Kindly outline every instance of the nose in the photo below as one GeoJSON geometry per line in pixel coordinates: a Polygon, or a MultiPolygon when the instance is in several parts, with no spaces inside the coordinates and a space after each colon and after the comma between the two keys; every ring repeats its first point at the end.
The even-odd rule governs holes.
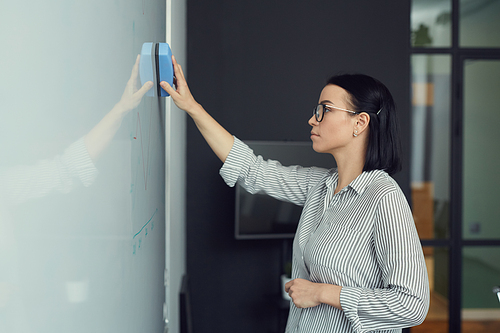
{"type": "Polygon", "coordinates": [[[311,126],[317,126],[319,124],[317,120],[316,119],[315,115],[313,114],[309,120],[308,119],[308,124],[311,126]]]}

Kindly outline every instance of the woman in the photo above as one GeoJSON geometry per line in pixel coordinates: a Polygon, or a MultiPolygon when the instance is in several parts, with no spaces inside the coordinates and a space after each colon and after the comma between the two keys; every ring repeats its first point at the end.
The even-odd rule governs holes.
{"type": "Polygon", "coordinates": [[[164,81],[160,84],[172,97],[177,106],[189,114],[212,149],[224,164],[220,173],[228,185],[233,186],[237,182],[251,193],[264,192],[276,198],[304,206],[294,240],[292,279],[285,287],[292,299],[286,332],[401,332],[402,328],[418,325],[425,319],[429,304],[429,287],[424,257],[409,206],[399,186],[389,175],[400,170],[400,165],[395,108],[391,94],[381,82],[364,75],[344,75],[332,77],[322,91],[309,123],[312,127],[311,138],[315,152],[333,154],[338,168],[328,170],[319,168],[285,167],[276,161],[264,160],[218,124],[191,95],[181,68],[173,58],[176,86],[175,90],[164,81]]]}

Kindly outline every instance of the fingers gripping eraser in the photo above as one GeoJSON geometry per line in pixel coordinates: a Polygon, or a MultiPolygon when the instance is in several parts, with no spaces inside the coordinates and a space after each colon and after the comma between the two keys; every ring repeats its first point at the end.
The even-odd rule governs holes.
{"type": "Polygon", "coordinates": [[[143,85],[150,80],[154,83],[154,88],[149,90],[145,95],[152,97],[165,97],[170,95],[160,86],[160,81],[167,81],[172,87],[173,83],[173,69],[171,49],[167,43],[153,43],[149,42],[143,44],[141,52],[140,65],[140,70],[139,68],[141,84],[143,85]]]}

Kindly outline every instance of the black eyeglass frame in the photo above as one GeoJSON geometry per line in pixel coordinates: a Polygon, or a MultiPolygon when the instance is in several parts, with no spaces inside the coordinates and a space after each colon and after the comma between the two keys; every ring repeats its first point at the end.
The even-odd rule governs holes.
{"type": "Polygon", "coordinates": [[[329,109],[336,109],[341,111],[348,112],[354,114],[360,114],[360,112],[358,112],[350,110],[345,109],[331,105],[330,104],[320,103],[313,110],[313,115],[314,115],[317,122],[321,122],[324,117],[324,113],[332,111],[329,109]],[[321,108],[324,110],[320,113],[321,108]]]}

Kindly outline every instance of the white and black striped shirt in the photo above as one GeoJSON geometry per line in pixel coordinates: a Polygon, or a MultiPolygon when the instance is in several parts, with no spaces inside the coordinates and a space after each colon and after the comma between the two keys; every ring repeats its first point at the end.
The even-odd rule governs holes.
{"type": "Polygon", "coordinates": [[[338,179],[337,169],[307,168],[296,166],[284,167],[279,162],[271,160],[266,161],[260,156],[256,157],[251,149],[235,137],[234,145],[220,172],[227,184],[233,187],[237,182],[251,193],[263,192],[280,200],[292,202],[303,207],[293,246],[293,263],[292,278],[303,278],[313,282],[326,283],[342,286],[340,297],[342,310],[323,304],[310,308],[300,309],[291,304],[286,331],[290,333],[353,332],[401,332],[402,328],[418,325],[425,319],[429,305],[429,286],[425,262],[420,242],[406,198],[397,184],[388,174],[380,170],[364,172],[338,193],[334,194],[338,179]]]}

